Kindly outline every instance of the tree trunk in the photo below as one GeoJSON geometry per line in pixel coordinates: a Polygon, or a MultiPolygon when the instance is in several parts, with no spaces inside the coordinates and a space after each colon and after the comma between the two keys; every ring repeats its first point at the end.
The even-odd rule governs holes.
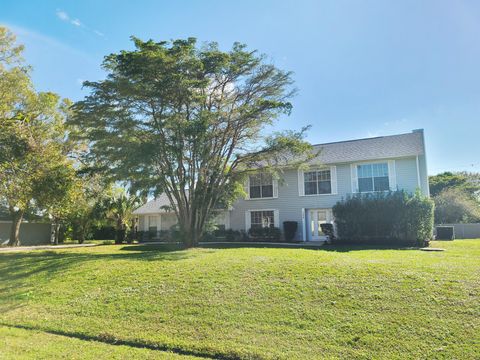
{"type": "Polygon", "coordinates": [[[54,226],[54,245],[58,245],[59,243],[60,224],[59,222],[55,222],[53,226],[54,226]]]}
{"type": "Polygon", "coordinates": [[[24,210],[18,210],[16,211],[12,209],[10,210],[12,217],[12,222],[10,234],[10,238],[8,244],[8,246],[18,246],[20,242],[19,239],[19,233],[22,220],[23,220],[24,210]]]}
{"type": "Polygon", "coordinates": [[[123,222],[121,218],[117,219],[115,237],[115,244],[122,244],[124,241],[124,237],[123,222]]]}

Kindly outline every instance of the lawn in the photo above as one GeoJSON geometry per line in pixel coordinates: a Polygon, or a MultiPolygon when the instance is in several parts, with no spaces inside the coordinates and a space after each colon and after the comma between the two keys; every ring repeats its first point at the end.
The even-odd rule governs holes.
{"type": "Polygon", "coordinates": [[[37,358],[77,358],[85,359],[108,358],[173,358],[276,359],[353,358],[357,359],[414,358],[480,358],[480,240],[458,240],[451,242],[434,242],[432,246],[445,248],[446,252],[424,252],[417,250],[342,248],[327,248],[320,250],[269,248],[200,248],[189,250],[170,250],[154,246],[114,245],[51,251],[35,251],[19,253],[0,253],[0,359],[37,358]]]}

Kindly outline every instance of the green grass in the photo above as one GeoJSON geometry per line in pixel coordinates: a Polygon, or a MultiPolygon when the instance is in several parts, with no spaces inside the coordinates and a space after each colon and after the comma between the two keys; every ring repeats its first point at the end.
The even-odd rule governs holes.
{"type": "Polygon", "coordinates": [[[179,358],[191,356],[217,358],[268,359],[272,358],[293,359],[333,358],[380,359],[390,358],[467,359],[480,358],[480,240],[458,240],[451,242],[434,242],[432,246],[445,248],[446,252],[424,252],[416,250],[343,248],[318,250],[275,248],[204,248],[168,251],[161,247],[128,245],[17,253],[0,253],[0,330],[0,359],[35,358],[97,358],[179,358]]]}

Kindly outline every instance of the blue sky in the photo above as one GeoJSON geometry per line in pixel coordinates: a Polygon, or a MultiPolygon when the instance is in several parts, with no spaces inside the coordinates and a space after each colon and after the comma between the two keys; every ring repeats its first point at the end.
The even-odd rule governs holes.
{"type": "Polygon", "coordinates": [[[80,100],[86,93],[81,87],[82,80],[96,80],[104,77],[100,65],[104,55],[133,47],[128,37],[132,35],[145,39],[166,40],[193,36],[202,41],[217,41],[223,49],[228,49],[234,41],[239,41],[268,55],[278,67],[293,71],[299,94],[293,99],[294,109],[290,117],[281,119],[277,129],[299,129],[302,125],[312,124],[307,140],[318,143],[407,132],[417,128],[425,128],[429,171],[431,175],[446,170],[480,171],[480,70],[480,2],[456,0],[376,1],[302,1],[257,0],[253,1],[142,1],[107,0],[59,1],[2,0],[0,4],[0,24],[9,26],[27,47],[25,58],[34,68],[33,78],[38,89],[54,91],[73,100],[80,100]]]}

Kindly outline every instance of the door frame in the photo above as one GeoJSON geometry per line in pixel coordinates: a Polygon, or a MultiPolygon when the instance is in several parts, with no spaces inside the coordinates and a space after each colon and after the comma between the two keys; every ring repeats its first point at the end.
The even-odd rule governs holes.
{"type": "MultiPolygon", "coordinates": [[[[331,208],[309,208],[305,210],[305,224],[304,229],[306,236],[304,241],[326,241],[327,239],[326,235],[316,238],[312,238],[312,231],[311,227],[312,223],[312,212],[325,211],[325,223],[333,223],[333,213],[331,208]]],[[[317,232],[319,228],[315,228],[317,232]]],[[[314,224],[317,226],[319,224],[314,224]]]]}

